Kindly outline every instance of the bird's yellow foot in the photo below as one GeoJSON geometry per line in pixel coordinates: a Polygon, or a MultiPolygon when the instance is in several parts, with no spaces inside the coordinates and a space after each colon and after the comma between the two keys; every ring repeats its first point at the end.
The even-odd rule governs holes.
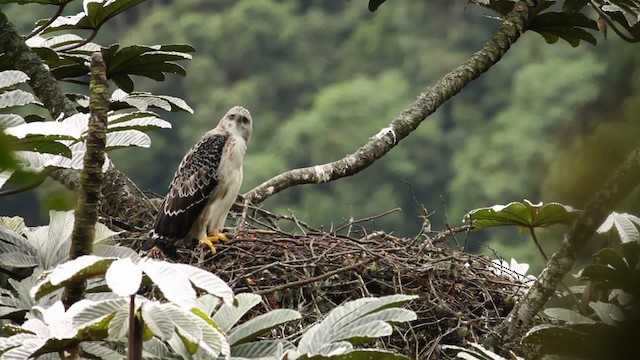
{"type": "Polygon", "coordinates": [[[222,233],[219,233],[215,232],[206,237],[199,240],[199,243],[202,244],[207,245],[210,249],[213,255],[214,254],[216,253],[216,248],[215,250],[214,244],[219,244],[220,242],[224,243],[228,242],[228,238],[222,233]]]}

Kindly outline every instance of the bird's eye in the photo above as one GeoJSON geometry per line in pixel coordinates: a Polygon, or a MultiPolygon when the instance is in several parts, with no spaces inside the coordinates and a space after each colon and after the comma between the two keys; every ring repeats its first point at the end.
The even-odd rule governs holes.
{"type": "Polygon", "coordinates": [[[236,114],[229,114],[228,117],[230,120],[234,120],[236,118],[236,114]]]}
{"type": "Polygon", "coordinates": [[[249,123],[249,119],[248,118],[244,116],[240,116],[240,119],[239,119],[243,124],[247,124],[249,123]]]}

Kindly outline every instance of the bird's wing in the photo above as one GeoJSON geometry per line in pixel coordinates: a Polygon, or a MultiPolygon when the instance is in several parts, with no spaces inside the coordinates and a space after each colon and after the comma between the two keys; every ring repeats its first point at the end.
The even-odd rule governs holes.
{"type": "Polygon", "coordinates": [[[162,249],[167,245],[185,237],[205,206],[207,201],[218,185],[219,181],[217,172],[228,137],[228,134],[208,134],[192,147],[182,160],[170,185],[169,190],[159,211],[150,240],[142,249],[147,249],[157,245],[162,249]]]}

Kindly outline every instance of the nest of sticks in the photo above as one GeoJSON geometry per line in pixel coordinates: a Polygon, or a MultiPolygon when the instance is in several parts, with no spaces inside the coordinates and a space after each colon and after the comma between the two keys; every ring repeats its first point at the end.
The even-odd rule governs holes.
{"type": "Polygon", "coordinates": [[[263,296],[262,308],[256,310],[256,314],[279,308],[295,309],[303,313],[303,319],[281,330],[276,336],[292,336],[319,319],[335,307],[347,301],[363,297],[402,294],[419,295],[419,299],[410,302],[408,306],[417,313],[418,319],[410,323],[397,325],[393,335],[377,344],[417,359],[426,359],[438,354],[438,359],[443,357],[439,346],[444,344],[464,346],[468,342],[482,342],[483,337],[504,320],[527,285],[508,269],[500,269],[486,256],[471,254],[448,247],[444,244],[458,233],[462,237],[470,228],[463,227],[437,232],[424,231],[413,238],[399,238],[382,231],[367,231],[367,222],[390,212],[378,216],[343,224],[330,231],[322,231],[306,224],[292,216],[277,215],[257,208],[245,207],[244,211],[232,214],[239,225],[228,234],[230,241],[217,247],[215,255],[199,249],[179,251],[177,261],[194,265],[212,272],[228,282],[236,293],[252,292],[263,296]]]}

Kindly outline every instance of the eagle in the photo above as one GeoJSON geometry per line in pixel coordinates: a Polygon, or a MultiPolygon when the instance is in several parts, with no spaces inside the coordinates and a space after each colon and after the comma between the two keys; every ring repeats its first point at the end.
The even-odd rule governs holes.
{"type": "Polygon", "coordinates": [[[196,240],[206,245],[215,253],[214,243],[228,240],[221,231],[228,213],[238,194],[243,178],[243,160],[252,131],[252,116],[248,110],[240,106],[234,106],[224,116],[215,128],[205,133],[197,143],[186,153],[179,166],[169,187],[169,191],[160,208],[150,235],[142,250],[148,250],[156,246],[167,255],[175,255],[178,242],[188,243],[196,240]]]}

